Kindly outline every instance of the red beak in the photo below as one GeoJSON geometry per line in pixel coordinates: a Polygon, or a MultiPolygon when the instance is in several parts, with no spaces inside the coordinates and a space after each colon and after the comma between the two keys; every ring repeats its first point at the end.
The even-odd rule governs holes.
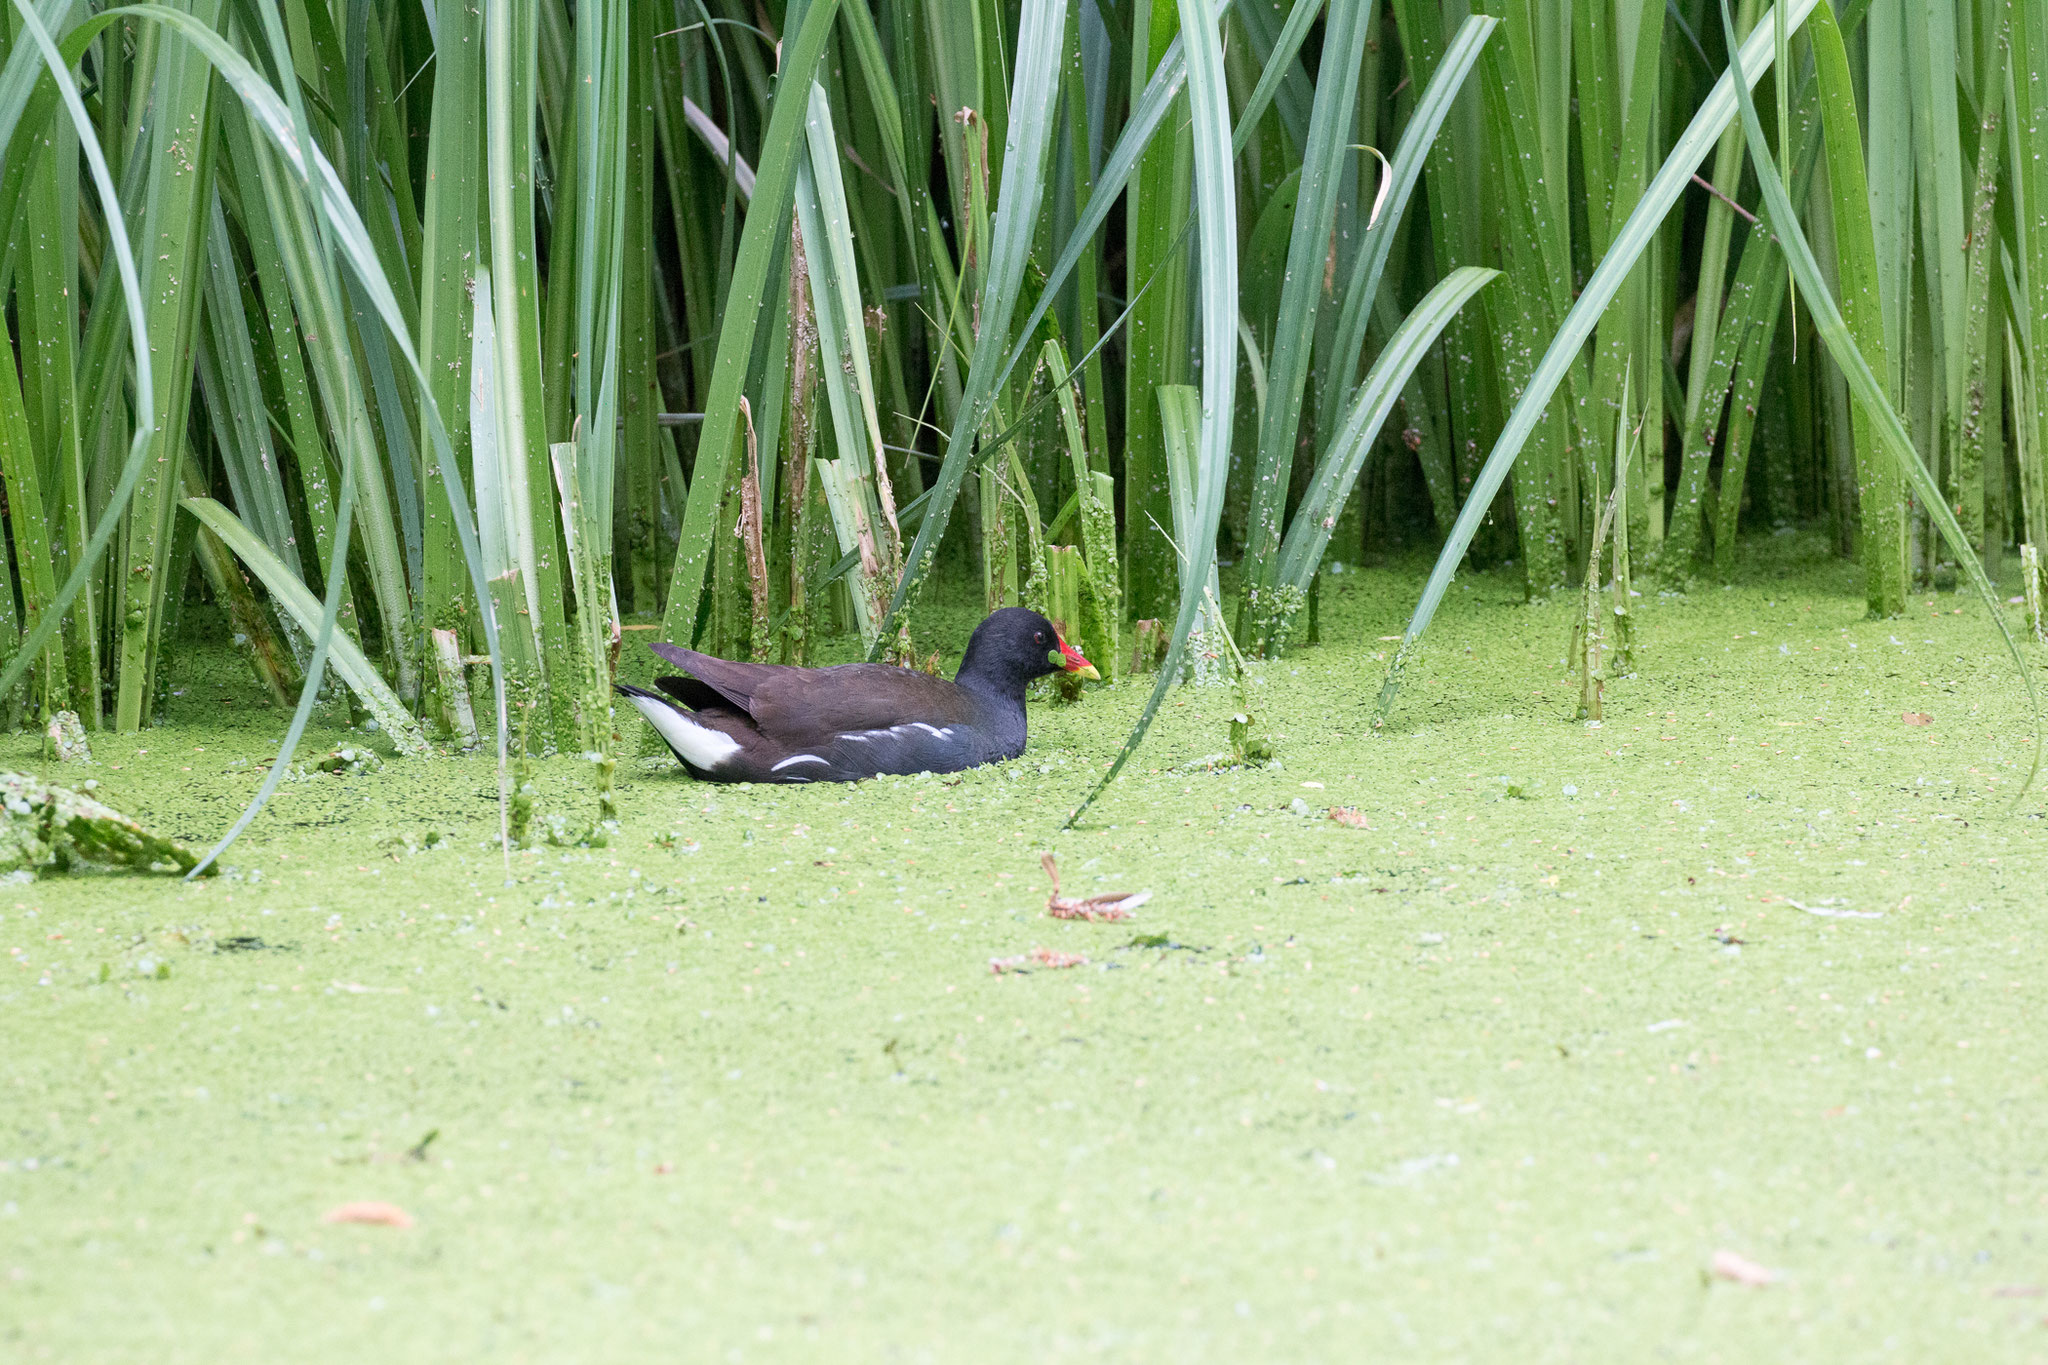
{"type": "Polygon", "coordinates": [[[1094,666],[1073,646],[1056,636],[1059,647],[1064,663],[1064,671],[1092,679],[1099,679],[1100,675],[1094,666]]]}

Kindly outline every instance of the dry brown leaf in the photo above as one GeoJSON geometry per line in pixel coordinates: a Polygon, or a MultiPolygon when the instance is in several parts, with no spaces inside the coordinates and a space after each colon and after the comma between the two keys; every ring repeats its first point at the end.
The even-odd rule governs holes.
{"type": "Polygon", "coordinates": [[[1089,960],[1085,955],[1061,952],[1037,946],[1027,954],[1004,958],[991,958],[989,963],[992,974],[1000,975],[1010,973],[1027,971],[1034,966],[1052,969],[1072,968],[1087,964],[1089,960]]]}
{"type": "Polygon", "coordinates": [[[1748,1287],[1766,1287],[1777,1278],[1777,1273],[1731,1250],[1724,1249],[1715,1251],[1709,1270],[1714,1277],[1748,1287]]]}
{"type": "Polygon", "coordinates": [[[1151,892],[1129,893],[1110,893],[1084,898],[1071,898],[1060,895],[1058,871],[1055,856],[1049,852],[1042,856],[1041,862],[1052,883],[1052,890],[1047,902],[1047,912],[1051,917],[1068,920],[1103,921],[1118,921],[1132,919],[1132,911],[1150,899],[1151,892]]]}
{"type": "Polygon", "coordinates": [[[326,1212],[321,1221],[332,1224],[357,1224],[409,1228],[415,1224],[411,1215],[396,1205],[380,1201],[359,1201],[340,1205],[326,1212]]]}
{"type": "Polygon", "coordinates": [[[1371,829],[1365,815],[1354,807],[1331,807],[1328,812],[1328,818],[1337,823],[1354,829],[1371,829]]]}
{"type": "Polygon", "coordinates": [[[1921,712],[1907,712],[1902,714],[1902,722],[1909,726],[1927,726],[1933,724],[1933,718],[1930,714],[1921,712]]]}
{"type": "Polygon", "coordinates": [[[1055,896],[1049,898],[1047,912],[1052,918],[1093,922],[1129,920],[1133,918],[1132,910],[1150,900],[1150,892],[1129,895],[1114,895],[1077,900],[1055,896]]]}

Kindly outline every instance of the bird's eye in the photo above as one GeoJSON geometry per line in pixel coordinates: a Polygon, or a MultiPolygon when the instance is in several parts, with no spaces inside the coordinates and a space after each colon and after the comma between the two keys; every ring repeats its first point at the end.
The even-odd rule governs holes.
{"type": "Polygon", "coordinates": [[[1041,632],[1035,635],[1035,639],[1037,643],[1043,645],[1045,642],[1045,635],[1041,632]]]}

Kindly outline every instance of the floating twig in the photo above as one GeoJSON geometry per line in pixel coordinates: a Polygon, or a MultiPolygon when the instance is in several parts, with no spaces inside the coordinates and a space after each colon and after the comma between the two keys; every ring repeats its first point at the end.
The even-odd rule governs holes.
{"type": "Polygon", "coordinates": [[[1152,892],[1128,893],[1111,893],[1085,898],[1062,897],[1055,855],[1049,852],[1042,856],[1042,864],[1052,883],[1052,890],[1047,902],[1047,912],[1052,918],[1093,922],[1127,920],[1132,918],[1132,911],[1150,899],[1152,892]]]}
{"type": "Polygon", "coordinates": [[[999,975],[1010,973],[1028,972],[1033,966],[1055,969],[1072,968],[1087,964],[1089,960],[1085,955],[1061,952],[1039,947],[1026,954],[1005,958],[991,958],[989,963],[992,974],[999,975]]]}
{"type": "Polygon", "coordinates": [[[411,1215],[396,1205],[380,1201],[360,1201],[341,1205],[326,1212],[322,1218],[323,1222],[333,1224],[354,1224],[408,1228],[415,1224],[411,1215]]]}

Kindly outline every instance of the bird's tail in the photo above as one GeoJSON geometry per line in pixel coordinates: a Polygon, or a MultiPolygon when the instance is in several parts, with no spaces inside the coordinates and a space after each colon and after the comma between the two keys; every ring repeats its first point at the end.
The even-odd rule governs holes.
{"type": "Polygon", "coordinates": [[[739,752],[740,746],[732,737],[699,721],[693,713],[665,695],[626,683],[614,683],[615,690],[627,699],[685,764],[707,773],[717,770],[739,752]]]}

